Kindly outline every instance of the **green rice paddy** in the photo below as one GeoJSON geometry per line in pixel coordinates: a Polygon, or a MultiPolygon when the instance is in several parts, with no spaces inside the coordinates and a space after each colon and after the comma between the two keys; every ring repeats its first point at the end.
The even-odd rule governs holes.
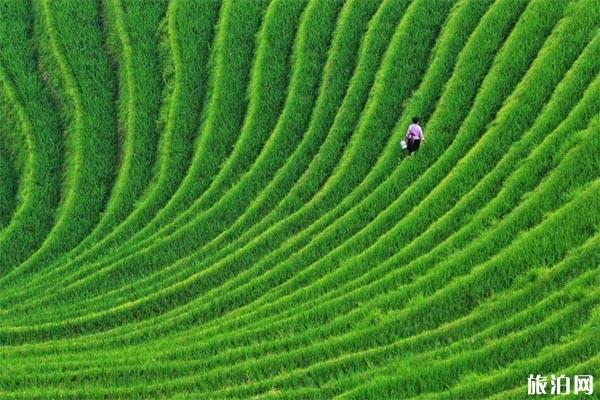
{"type": "Polygon", "coordinates": [[[600,374],[600,1],[587,0],[0,0],[0,399],[258,398],[263,399],[527,399],[529,374],[600,374]],[[411,159],[399,146],[414,115],[420,116],[427,140],[411,159]]]}

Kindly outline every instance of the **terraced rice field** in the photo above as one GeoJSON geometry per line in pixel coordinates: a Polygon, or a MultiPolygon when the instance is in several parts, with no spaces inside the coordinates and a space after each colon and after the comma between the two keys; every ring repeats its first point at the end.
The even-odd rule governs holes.
{"type": "Polygon", "coordinates": [[[600,1],[594,0],[185,0],[0,0],[0,399],[17,398],[273,398],[526,399],[528,374],[600,374],[600,1]],[[409,159],[399,145],[414,114],[421,116],[427,140],[417,155],[409,159]]]}

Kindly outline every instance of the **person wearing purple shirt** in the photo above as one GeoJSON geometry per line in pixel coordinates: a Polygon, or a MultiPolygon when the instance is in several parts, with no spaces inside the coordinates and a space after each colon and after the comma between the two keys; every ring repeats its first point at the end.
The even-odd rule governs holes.
{"type": "Polygon", "coordinates": [[[419,117],[413,117],[411,126],[409,125],[405,138],[406,140],[408,153],[410,158],[413,153],[418,151],[421,143],[421,141],[425,142],[425,138],[422,129],[419,124],[419,117]]]}

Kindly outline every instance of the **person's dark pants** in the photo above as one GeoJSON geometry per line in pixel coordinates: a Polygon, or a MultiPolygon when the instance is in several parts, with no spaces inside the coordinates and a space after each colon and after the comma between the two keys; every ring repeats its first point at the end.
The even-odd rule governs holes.
{"type": "Polygon", "coordinates": [[[419,150],[421,140],[419,139],[413,139],[409,138],[407,141],[407,149],[410,156],[413,152],[415,152],[419,150]]]}

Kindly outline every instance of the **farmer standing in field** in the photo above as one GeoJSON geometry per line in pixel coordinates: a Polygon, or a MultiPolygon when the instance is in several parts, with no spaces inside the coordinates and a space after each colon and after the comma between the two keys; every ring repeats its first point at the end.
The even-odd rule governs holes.
{"type": "Polygon", "coordinates": [[[425,141],[424,135],[422,129],[419,124],[419,117],[413,117],[412,124],[409,125],[405,138],[409,155],[410,158],[413,153],[418,151],[422,140],[424,143],[425,141]]]}

